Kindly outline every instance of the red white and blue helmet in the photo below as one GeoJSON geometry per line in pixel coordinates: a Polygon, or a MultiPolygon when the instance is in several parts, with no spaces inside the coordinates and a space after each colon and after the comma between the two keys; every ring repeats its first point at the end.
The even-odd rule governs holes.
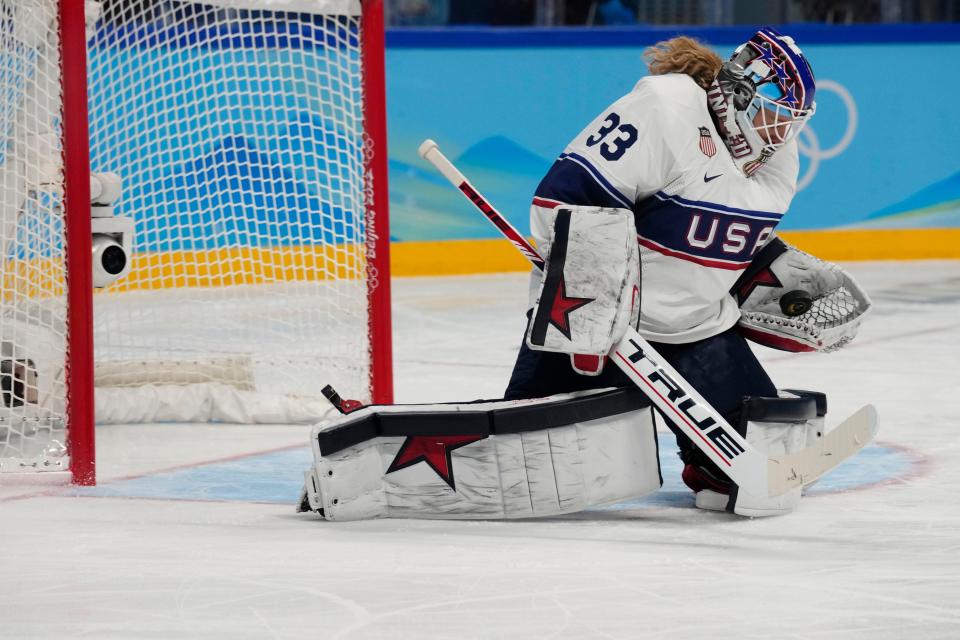
{"type": "Polygon", "coordinates": [[[708,91],[708,103],[717,119],[718,129],[735,163],[745,175],[752,176],[779,149],[796,137],[815,110],[815,79],[808,61],[792,39],[770,28],[763,28],[737,49],[729,60],[723,64],[717,78],[708,91]]]}

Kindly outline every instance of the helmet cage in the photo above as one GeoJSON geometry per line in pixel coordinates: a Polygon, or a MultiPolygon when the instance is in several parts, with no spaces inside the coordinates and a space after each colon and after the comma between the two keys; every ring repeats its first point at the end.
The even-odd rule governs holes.
{"type": "Polygon", "coordinates": [[[737,164],[746,175],[751,175],[779,149],[798,136],[803,127],[815,111],[814,95],[815,87],[813,75],[805,58],[790,38],[765,28],[736,50],[730,60],[723,64],[712,91],[707,92],[710,103],[721,124],[720,131],[737,164]]]}

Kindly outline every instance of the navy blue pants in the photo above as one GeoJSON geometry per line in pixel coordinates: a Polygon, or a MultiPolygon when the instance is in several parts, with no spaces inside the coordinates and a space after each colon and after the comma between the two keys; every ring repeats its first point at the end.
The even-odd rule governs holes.
{"type": "MultiPolygon", "coordinates": [[[[740,333],[732,328],[716,336],[685,344],[651,343],[658,352],[720,413],[735,427],[739,424],[744,396],[777,397],[776,388],[740,333]]],[[[521,399],[542,397],[554,394],[608,387],[632,386],[633,382],[609,360],[600,376],[586,376],[576,373],[572,368],[567,354],[531,350],[523,341],[505,395],[505,399],[521,399]]],[[[686,462],[706,466],[713,472],[725,477],[673,424],[666,421],[677,438],[681,458],[686,462]]]]}

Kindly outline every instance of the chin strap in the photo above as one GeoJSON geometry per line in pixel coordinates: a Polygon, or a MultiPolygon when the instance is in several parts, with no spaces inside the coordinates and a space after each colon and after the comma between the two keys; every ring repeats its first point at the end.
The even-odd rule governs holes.
{"type": "Polygon", "coordinates": [[[707,92],[708,106],[712,114],[719,133],[736,164],[740,166],[742,160],[749,157],[752,152],[752,147],[736,121],[736,110],[732,99],[728,97],[721,87],[719,80],[715,79],[707,92]]]}

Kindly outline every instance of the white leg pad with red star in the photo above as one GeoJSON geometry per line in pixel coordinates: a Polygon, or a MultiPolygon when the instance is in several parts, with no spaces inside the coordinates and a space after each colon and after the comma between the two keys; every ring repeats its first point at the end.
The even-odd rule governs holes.
{"type": "Polygon", "coordinates": [[[562,394],[541,399],[424,405],[388,405],[367,407],[313,427],[311,438],[315,464],[305,473],[305,485],[299,510],[319,513],[327,520],[353,520],[374,518],[501,519],[552,516],[641,497],[659,489],[661,482],[655,426],[649,401],[637,389],[625,388],[562,394]]]}
{"type": "Polygon", "coordinates": [[[551,216],[548,223],[551,240],[549,245],[541,248],[546,263],[526,339],[530,349],[605,357],[628,328],[637,324],[640,304],[639,293],[640,263],[633,213],[626,209],[564,206],[546,212],[551,216]]]}

